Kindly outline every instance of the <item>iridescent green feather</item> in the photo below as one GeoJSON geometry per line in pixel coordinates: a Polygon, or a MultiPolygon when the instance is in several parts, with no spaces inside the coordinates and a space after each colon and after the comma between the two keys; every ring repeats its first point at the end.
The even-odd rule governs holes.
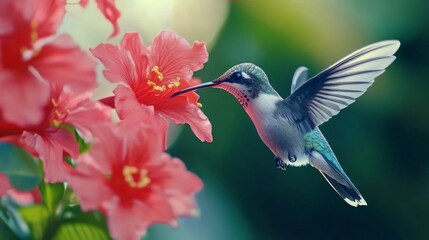
{"type": "Polygon", "coordinates": [[[316,151],[321,154],[324,158],[335,165],[341,172],[345,174],[338,161],[335,155],[324,136],[318,128],[317,128],[312,131],[304,135],[305,146],[306,150],[310,152],[312,151],[316,151]]]}

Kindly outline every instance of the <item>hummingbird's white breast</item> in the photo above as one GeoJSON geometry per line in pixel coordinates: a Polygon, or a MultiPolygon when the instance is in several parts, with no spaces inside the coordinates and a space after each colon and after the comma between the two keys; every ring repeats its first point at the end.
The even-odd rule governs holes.
{"type": "Polygon", "coordinates": [[[278,95],[261,93],[256,98],[251,100],[247,108],[244,108],[252,120],[262,141],[267,145],[274,154],[284,160],[288,165],[300,166],[308,163],[308,159],[303,154],[304,151],[303,136],[287,117],[276,116],[274,113],[277,107],[277,103],[284,100],[278,95]],[[287,161],[289,153],[295,155],[296,161],[292,163],[287,161]]]}
{"type": "Polygon", "coordinates": [[[273,149],[274,145],[271,137],[269,133],[269,129],[274,128],[276,124],[273,121],[273,116],[277,102],[283,100],[280,96],[269,94],[260,93],[256,98],[251,100],[249,106],[245,109],[255,126],[259,135],[265,144],[274,152],[277,149],[273,149]]]}

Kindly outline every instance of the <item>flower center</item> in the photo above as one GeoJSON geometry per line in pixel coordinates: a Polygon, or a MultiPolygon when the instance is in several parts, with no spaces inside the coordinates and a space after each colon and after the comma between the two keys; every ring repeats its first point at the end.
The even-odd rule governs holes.
{"type": "Polygon", "coordinates": [[[126,165],[128,166],[124,166],[123,171],[122,171],[125,181],[130,187],[135,188],[143,188],[150,184],[151,180],[150,179],[147,175],[148,171],[145,169],[138,169],[138,168],[134,166],[130,166],[126,165]],[[137,178],[133,175],[138,174],[137,178]]]}
{"type": "Polygon", "coordinates": [[[58,102],[53,98],[52,97],[51,101],[53,108],[52,113],[53,111],[53,115],[51,117],[51,121],[50,121],[52,125],[53,126],[57,128],[61,127],[61,126],[65,120],[70,114],[71,113],[70,109],[60,109],[59,106],[58,102]]]}
{"type": "Polygon", "coordinates": [[[147,85],[151,86],[153,90],[159,92],[163,92],[169,89],[175,88],[179,86],[180,84],[180,79],[178,76],[175,81],[167,83],[168,84],[160,84],[164,79],[163,73],[159,70],[159,66],[154,66],[146,77],[147,79],[147,85]]]}

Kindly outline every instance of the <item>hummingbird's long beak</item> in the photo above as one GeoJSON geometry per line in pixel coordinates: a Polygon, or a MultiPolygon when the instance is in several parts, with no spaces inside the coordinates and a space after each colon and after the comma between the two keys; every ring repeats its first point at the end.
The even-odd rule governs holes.
{"type": "Polygon", "coordinates": [[[170,97],[171,98],[184,93],[195,90],[203,88],[206,88],[214,86],[220,84],[221,82],[212,81],[212,82],[203,83],[198,85],[181,90],[172,94],[170,97]]]}

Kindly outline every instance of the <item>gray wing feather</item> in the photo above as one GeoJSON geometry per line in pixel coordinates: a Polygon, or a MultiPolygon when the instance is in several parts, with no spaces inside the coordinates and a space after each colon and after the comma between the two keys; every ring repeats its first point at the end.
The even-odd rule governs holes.
{"type": "Polygon", "coordinates": [[[308,80],[308,70],[306,67],[300,66],[295,72],[292,80],[291,89],[291,93],[292,93],[301,86],[304,82],[308,80]]]}
{"type": "MultiPolygon", "coordinates": [[[[301,125],[313,128],[325,122],[338,113],[342,109],[354,102],[358,97],[362,95],[373,82],[375,78],[384,72],[385,68],[391,64],[395,58],[393,54],[399,49],[400,43],[397,39],[375,43],[360,49],[354,52],[342,59],[307,81],[302,80],[307,71],[305,68],[300,70],[300,68],[296,71],[292,88],[293,93],[283,101],[288,106],[300,112],[299,117],[301,125]]],[[[306,127],[305,131],[311,130],[306,127]]]]}

